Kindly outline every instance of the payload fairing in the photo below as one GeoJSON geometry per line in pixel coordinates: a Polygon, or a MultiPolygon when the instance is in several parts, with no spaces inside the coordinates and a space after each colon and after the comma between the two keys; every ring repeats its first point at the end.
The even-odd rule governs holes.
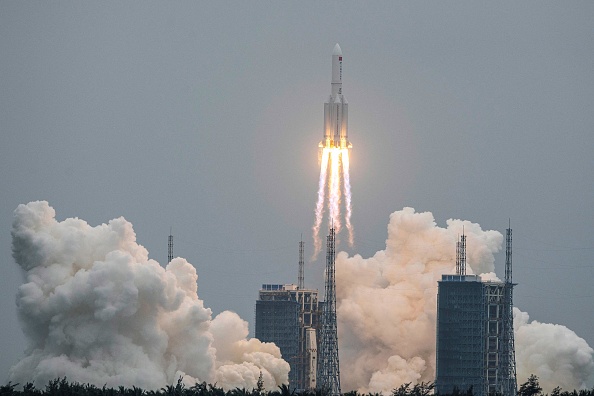
{"type": "Polygon", "coordinates": [[[319,143],[320,151],[326,148],[351,148],[352,146],[348,139],[348,104],[346,99],[342,93],[342,52],[338,42],[334,48],[332,56],[332,71],[331,94],[328,100],[324,105],[324,139],[319,143]]]}

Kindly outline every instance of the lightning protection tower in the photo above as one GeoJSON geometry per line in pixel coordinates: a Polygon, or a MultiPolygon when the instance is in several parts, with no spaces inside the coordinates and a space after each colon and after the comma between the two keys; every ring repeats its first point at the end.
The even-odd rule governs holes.
{"type": "Polygon", "coordinates": [[[324,301],[321,321],[319,357],[318,368],[318,387],[329,392],[328,395],[337,396],[341,394],[337,331],[336,306],[335,262],[335,229],[332,227],[327,238],[327,248],[325,282],[325,301],[324,301]]]}
{"type": "Polygon", "coordinates": [[[463,231],[463,234],[460,239],[456,244],[456,275],[466,275],[466,237],[463,231]]]}
{"type": "Polygon", "coordinates": [[[304,243],[301,237],[301,241],[299,243],[299,260],[298,265],[299,263],[298,282],[298,288],[303,290],[304,286],[304,243]]]}
{"type": "Polygon", "coordinates": [[[173,241],[172,228],[170,228],[170,234],[168,238],[168,263],[170,263],[173,259],[173,241]]]}
{"type": "Polygon", "coordinates": [[[503,367],[505,371],[503,374],[502,391],[503,395],[515,395],[517,391],[517,386],[514,339],[513,314],[513,288],[515,285],[512,279],[512,230],[510,224],[506,230],[506,246],[505,269],[504,296],[503,328],[502,353],[503,367]]]}

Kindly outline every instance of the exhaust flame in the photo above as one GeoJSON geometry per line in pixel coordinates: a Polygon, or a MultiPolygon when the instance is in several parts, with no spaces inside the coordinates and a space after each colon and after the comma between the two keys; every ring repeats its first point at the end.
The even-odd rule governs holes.
{"type": "Polygon", "coordinates": [[[316,217],[313,228],[314,249],[313,258],[315,259],[321,250],[322,242],[319,233],[325,209],[325,195],[326,187],[328,190],[328,198],[329,226],[333,227],[338,235],[342,227],[342,222],[341,211],[344,197],[344,222],[349,234],[349,245],[352,246],[354,241],[354,234],[351,222],[352,204],[349,170],[349,155],[348,148],[333,148],[322,148],[320,175],[318,193],[318,198],[315,213],[316,217]],[[341,183],[343,187],[341,191],[341,183]]]}

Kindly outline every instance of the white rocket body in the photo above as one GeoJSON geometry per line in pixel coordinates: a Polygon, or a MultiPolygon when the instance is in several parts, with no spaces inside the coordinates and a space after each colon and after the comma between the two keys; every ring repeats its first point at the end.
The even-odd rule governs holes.
{"type": "Polygon", "coordinates": [[[324,137],[320,144],[320,148],[351,148],[352,146],[348,139],[348,104],[346,99],[342,93],[342,52],[339,44],[336,44],[333,51],[332,58],[332,71],[331,94],[328,100],[324,105],[324,137]]]}

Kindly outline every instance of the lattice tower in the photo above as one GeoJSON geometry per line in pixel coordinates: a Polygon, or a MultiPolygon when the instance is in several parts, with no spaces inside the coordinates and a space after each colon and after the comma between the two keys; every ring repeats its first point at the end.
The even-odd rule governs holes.
{"type": "Polygon", "coordinates": [[[304,243],[302,239],[299,243],[299,262],[298,283],[298,288],[303,290],[304,286],[304,243]]]}
{"type": "Polygon", "coordinates": [[[341,394],[337,331],[336,306],[335,265],[335,229],[332,227],[327,238],[327,247],[325,283],[325,300],[322,313],[320,335],[320,341],[318,369],[318,388],[328,391],[328,395],[337,396],[341,394]]]}
{"type": "Polygon", "coordinates": [[[460,241],[456,243],[456,275],[466,275],[466,236],[463,234],[460,239],[460,241]]]}
{"type": "Polygon", "coordinates": [[[172,231],[170,228],[170,234],[168,238],[168,263],[172,261],[173,259],[173,236],[171,232],[172,231]]]}
{"type": "Polygon", "coordinates": [[[456,244],[456,275],[461,275],[460,266],[460,241],[457,241],[456,244]]]}
{"type": "Polygon", "coordinates": [[[514,333],[513,322],[513,289],[514,285],[512,277],[512,231],[511,227],[506,230],[506,247],[505,270],[505,292],[504,296],[505,300],[504,304],[505,310],[503,317],[503,336],[502,353],[503,367],[504,371],[501,391],[505,396],[509,395],[512,396],[516,394],[517,390],[516,368],[515,357],[514,333]]]}

